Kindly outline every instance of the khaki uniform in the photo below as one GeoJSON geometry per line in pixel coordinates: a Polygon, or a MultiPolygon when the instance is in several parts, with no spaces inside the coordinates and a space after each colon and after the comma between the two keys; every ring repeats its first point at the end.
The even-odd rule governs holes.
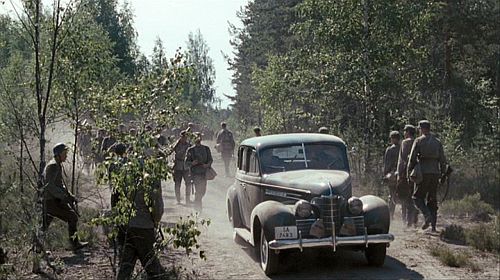
{"type": "Polygon", "coordinates": [[[74,196],[67,190],[63,180],[63,172],[61,163],[57,163],[54,159],[49,162],[45,168],[44,173],[45,187],[43,195],[44,195],[43,231],[47,230],[54,217],[56,217],[68,223],[68,233],[71,242],[75,244],[78,240],[73,237],[77,230],[78,214],[68,205],[75,200],[74,196]]]}
{"type": "Polygon", "coordinates": [[[164,205],[162,197],[161,185],[154,185],[148,195],[151,205],[146,204],[145,194],[144,190],[137,190],[134,196],[134,205],[136,213],[130,220],[128,226],[125,230],[125,245],[121,256],[120,267],[118,274],[117,279],[129,279],[134,269],[137,259],[139,259],[144,269],[147,273],[148,279],[160,279],[163,272],[161,265],[154,251],[154,244],[156,239],[155,228],[160,221],[164,211],[164,205]]]}
{"type": "Polygon", "coordinates": [[[435,228],[436,224],[438,208],[436,194],[440,176],[445,172],[447,163],[441,142],[432,134],[426,134],[415,139],[410,154],[407,171],[407,178],[417,163],[421,164],[420,165],[423,177],[423,181],[414,187],[413,197],[415,204],[423,214],[427,222],[431,223],[432,227],[435,228]]]}
{"type": "Polygon", "coordinates": [[[189,203],[191,192],[191,180],[189,172],[189,167],[185,165],[185,160],[187,149],[191,146],[187,141],[186,143],[176,142],[174,149],[174,156],[175,160],[174,165],[174,172],[173,176],[175,189],[175,194],[177,202],[181,201],[180,191],[182,179],[184,179],[186,190],[185,189],[186,203],[189,203]]]}
{"type": "Polygon", "coordinates": [[[225,172],[226,176],[229,176],[230,172],[229,167],[230,162],[234,152],[235,144],[233,133],[227,129],[222,129],[217,133],[217,137],[216,142],[219,146],[219,150],[223,159],[225,167],[225,172]]]}
{"type": "Polygon", "coordinates": [[[394,213],[396,202],[396,189],[397,183],[396,176],[397,164],[399,155],[400,145],[393,144],[387,148],[385,152],[384,159],[384,176],[387,180],[387,182],[389,189],[389,205],[391,216],[392,218],[394,213]]]}
{"type": "Polygon", "coordinates": [[[212,165],[213,160],[209,146],[200,145],[196,145],[191,147],[187,150],[186,157],[185,161],[186,165],[190,167],[191,175],[192,180],[195,187],[195,205],[201,209],[202,205],[202,199],[206,192],[207,181],[206,176],[206,172],[207,168],[202,166],[205,164],[212,165]],[[196,160],[198,164],[192,164],[196,160]]]}
{"type": "Polygon", "coordinates": [[[401,202],[402,206],[403,217],[403,221],[406,221],[409,226],[417,223],[418,212],[414,205],[412,198],[413,190],[413,185],[409,183],[407,176],[407,168],[409,157],[414,140],[414,138],[410,137],[402,141],[401,147],[399,153],[397,169],[398,176],[397,181],[397,193],[398,197],[401,202]]]}

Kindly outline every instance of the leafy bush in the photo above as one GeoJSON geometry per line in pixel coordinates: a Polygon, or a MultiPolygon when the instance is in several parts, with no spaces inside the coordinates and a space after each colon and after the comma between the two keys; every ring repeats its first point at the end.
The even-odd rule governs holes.
{"type": "Polygon", "coordinates": [[[440,212],[445,215],[462,217],[469,216],[473,216],[485,213],[489,214],[493,214],[494,210],[492,206],[481,200],[481,194],[477,193],[473,195],[466,195],[463,199],[457,200],[450,200],[446,201],[442,204],[440,208],[440,212]]]}
{"type": "Polygon", "coordinates": [[[478,225],[466,230],[465,233],[466,243],[480,250],[500,253],[500,214],[495,217],[495,222],[486,224],[482,223],[478,225]]]}
{"type": "Polygon", "coordinates": [[[470,255],[464,252],[456,252],[456,253],[452,250],[445,246],[431,246],[430,251],[431,255],[438,258],[443,264],[452,267],[469,267],[473,270],[479,270],[476,264],[472,262],[470,255]]]}
{"type": "Polygon", "coordinates": [[[463,245],[467,242],[466,241],[465,231],[463,227],[459,225],[452,224],[452,225],[447,226],[441,233],[440,238],[445,241],[459,244],[463,245]]]}

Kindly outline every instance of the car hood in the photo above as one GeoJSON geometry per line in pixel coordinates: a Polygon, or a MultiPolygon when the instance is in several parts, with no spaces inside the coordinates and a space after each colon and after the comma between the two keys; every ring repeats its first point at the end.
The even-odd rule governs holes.
{"type": "Polygon", "coordinates": [[[351,185],[351,178],[349,173],[345,171],[335,170],[322,170],[307,169],[303,170],[290,171],[275,173],[263,176],[262,182],[270,185],[281,186],[298,189],[310,191],[313,196],[322,195],[330,195],[330,185],[333,190],[333,194],[341,195],[349,197],[352,192],[351,185]]]}

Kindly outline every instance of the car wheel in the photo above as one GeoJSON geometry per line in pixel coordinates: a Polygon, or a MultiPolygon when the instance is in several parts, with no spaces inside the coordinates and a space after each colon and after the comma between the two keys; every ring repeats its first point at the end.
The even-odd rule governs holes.
{"type": "Polygon", "coordinates": [[[269,243],[266,238],[263,229],[261,229],[260,242],[260,256],[261,266],[266,275],[271,275],[277,272],[279,263],[279,255],[269,248],[269,243]]]}
{"type": "Polygon", "coordinates": [[[365,255],[367,260],[369,264],[370,265],[379,267],[383,265],[385,261],[387,245],[385,244],[373,244],[368,246],[369,247],[365,249],[365,255]]]}

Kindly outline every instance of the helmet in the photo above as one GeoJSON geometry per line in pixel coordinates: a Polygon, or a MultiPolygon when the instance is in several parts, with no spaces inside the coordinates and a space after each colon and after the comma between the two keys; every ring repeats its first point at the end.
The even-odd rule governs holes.
{"type": "Polygon", "coordinates": [[[53,152],[54,156],[58,156],[59,155],[64,151],[70,149],[63,143],[57,143],[53,148],[53,152]]]}
{"type": "Polygon", "coordinates": [[[122,143],[117,143],[119,144],[116,144],[114,148],[114,152],[119,155],[121,155],[125,153],[127,149],[127,146],[126,145],[122,143]]]}

